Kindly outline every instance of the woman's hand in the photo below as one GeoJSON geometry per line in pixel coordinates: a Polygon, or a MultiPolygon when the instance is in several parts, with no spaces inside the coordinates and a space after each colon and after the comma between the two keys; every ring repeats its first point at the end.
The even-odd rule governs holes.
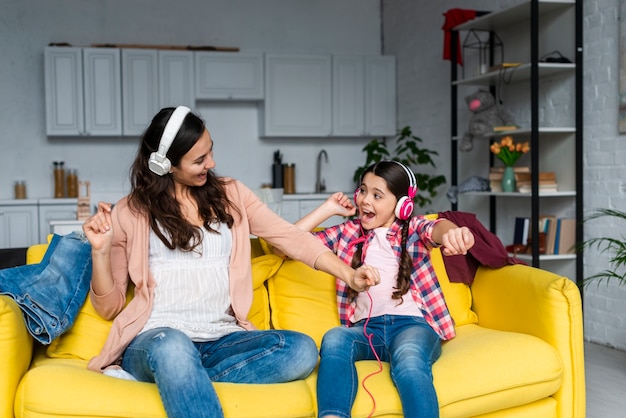
{"type": "Polygon", "coordinates": [[[92,248],[92,251],[99,252],[106,252],[110,249],[113,235],[111,214],[112,206],[110,203],[100,202],[98,204],[98,208],[95,214],[84,221],[82,228],[92,248]]]}
{"type": "Polygon", "coordinates": [[[442,245],[441,250],[444,255],[465,255],[470,248],[472,248],[475,242],[473,233],[466,227],[456,227],[448,230],[442,235],[442,245]]]}

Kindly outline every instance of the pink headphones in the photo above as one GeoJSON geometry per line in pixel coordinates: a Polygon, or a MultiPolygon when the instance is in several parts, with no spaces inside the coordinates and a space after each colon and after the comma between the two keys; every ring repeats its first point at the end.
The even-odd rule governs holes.
{"type": "MultiPolygon", "coordinates": [[[[417,186],[414,174],[410,169],[400,162],[393,160],[382,160],[388,162],[394,162],[403,168],[406,173],[409,180],[409,187],[406,195],[399,198],[395,208],[395,216],[401,220],[406,220],[410,218],[414,209],[414,202],[413,200],[417,192],[417,186]]],[[[354,200],[355,204],[360,191],[360,185],[355,191],[354,196],[354,200]]]]}

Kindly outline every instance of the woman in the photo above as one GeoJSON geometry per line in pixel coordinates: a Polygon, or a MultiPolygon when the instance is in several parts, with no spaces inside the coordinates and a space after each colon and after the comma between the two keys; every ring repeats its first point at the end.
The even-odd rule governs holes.
{"type": "Polygon", "coordinates": [[[131,171],[131,193],[112,208],[109,204],[100,203],[96,214],[85,221],[83,229],[92,247],[93,269],[90,296],[95,309],[106,319],[115,318],[108,338],[100,354],[89,361],[89,369],[101,372],[108,368],[121,368],[140,381],[156,383],[168,417],[222,417],[223,413],[211,382],[268,383],[285,382],[306,377],[317,364],[317,349],[308,336],[294,332],[273,330],[259,331],[246,319],[252,300],[250,249],[250,233],[262,237],[291,257],[342,278],[352,289],[363,290],[378,281],[377,270],[365,267],[356,270],[347,266],[313,237],[283,220],[263,204],[250,189],[234,179],[214,175],[213,141],[202,120],[185,107],[162,109],[154,118],[144,134],[131,171]],[[133,298],[125,308],[127,287],[132,280],[135,287],[133,298]]]}

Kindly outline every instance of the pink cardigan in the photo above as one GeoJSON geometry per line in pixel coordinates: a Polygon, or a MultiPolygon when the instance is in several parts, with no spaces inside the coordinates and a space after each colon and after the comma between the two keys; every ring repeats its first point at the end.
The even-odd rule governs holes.
{"type": "MultiPolygon", "coordinates": [[[[93,306],[101,316],[108,319],[115,318],[107,339],[100,354],[89,361],[88,369],[99,372],[118,361],[125,349],[146,323],[152,308],[155,283],[149,268],[148,256],[149,244],[149,225],[146,217],[131,211],[126,196],[116,204],[112,212],[113,228],[113,242],[111,252],[111,266],[115,285],[112,291],[104,295],[96,295],[91,289],[90,296],[93,306]],[[125,308],[127,287],[130,279],[135,286],[134,297],[125,308]]],[[[241,212],[241,218],[234,212],[235,222],[232,228],[232,249],[229,268],[231,304],[239,325],[248,330],[255,329],[247,318],[252,301],[253,290],[252,286],[250,234],[261,237],[292,258],[300,260],[312,267],[319,256],[323,253],[330,250],[310,233],[301,231],[280,217],[259,200],[251,190],[238,181],[230,179],[227,186],[228,197],[241,212]]]]}

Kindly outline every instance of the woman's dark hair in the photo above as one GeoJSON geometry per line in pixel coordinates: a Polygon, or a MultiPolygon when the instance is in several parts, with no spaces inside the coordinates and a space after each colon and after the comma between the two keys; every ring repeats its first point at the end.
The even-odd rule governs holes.
{"type": "MultiPolygon", "coordinates": [[[[385,160],[373,164],[366,168],[362,174],[358,187],[360,187],[363,179],[367,173],[371,173],[382,178],[386,183],[388,190],[395,196],[397,200],[404,196],[408,196],[408,191],[411,183],[406,171],[398,162],[385,160]]],[[[392,295],[393,299],[398,299],[402,304],[402,296],[407,293],[410,288],[410,278],[413,265],[413,261],[406,248],[407,244],[408,230],[408,220],[402,221],[401,251],[396,288],[392,295]]],[[[351,262],[353,269],[361,265],[362,253],[363,244],[359,244],[351,262]]]]}
{"type": "MultiPolygon", "coordinates": [[[[151,154],[157,151],[164,129],[175,108],[163,108],[157,113],[144,133],[135,159],[130,169],[131,193],[130,191],[129,205],[132,210],[147,215],[151,228],[169,249],[179,248],[186,251],[192,251],[202,240],[202,234],[200,229],[186,220],[175,197],[174,182],[170,174],[159,176],[148,169],[148,161],[151,154]]],[[[225,187],[226,181],[209,170],[206,183],[200,187],[191,187],[190,192],[195,199],[205,228],[213,232],[210,223],[215,221],[226,223],[230,229],[234,222],[232,211],[238,212],[227,198],[225,187]]],[[[173,167],[178,167],[183,156],[195,145],[206,129],[203,119],[190,112],[185,118],[170,147],[166,154],[173,167]]]]}

